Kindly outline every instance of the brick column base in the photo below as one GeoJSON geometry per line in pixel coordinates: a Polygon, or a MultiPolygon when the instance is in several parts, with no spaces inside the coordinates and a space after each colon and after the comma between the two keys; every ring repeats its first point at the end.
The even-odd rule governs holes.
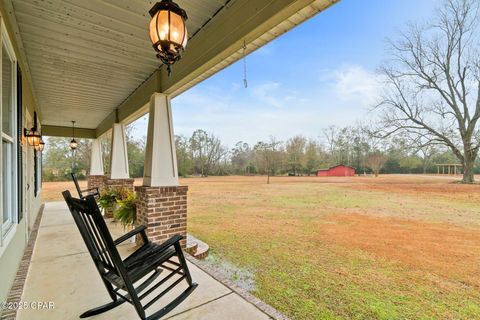
{"type": "Polygon", "coordinates": [[[89,175],[87,179],[87,187],[88,189],[93,188],[98,188],[99,192],[101,192],[103,187],[104,177],[104,175],[89,175]]]}
{"type": "Polygon", "coordinates": [[[172,236],[178,234],[182,235],[185,239],[181,241],[182,248],[186,247],[187,221],[187,196],[188,186],[168,187],[157,187],[139,186],[135,188],[138,200],[137,209],[137,225],[145,225],[147,228],[147,235],[152,242],[160,244],[168,239],[172,236]]]}
{"type": "MultiPolygon", "coordinates": [[[[134,179],[111,179],[107,176],[104,176],[103,181],[103,188],[106,189],[114,188],[115,189],[125,188],[129,190],[134,191],[134,179]]],[[[104,218],[113,218],[113,211],[111,210],[105,210],[104,218]]]]}

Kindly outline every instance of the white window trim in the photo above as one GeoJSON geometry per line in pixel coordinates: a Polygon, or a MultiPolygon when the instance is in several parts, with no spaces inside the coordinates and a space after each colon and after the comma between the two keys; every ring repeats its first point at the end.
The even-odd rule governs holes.
{"type": "MultiPolygon", "coordinates": [[[[0,50],[3,50],[4,44],[8,54],[12,61],[12,86],[14,89],[12,93],[12,100],[13,107],[12,118],[15,125],[10,136],[3,133],[1,117],[1,111],[0,114],[0,127],[1,139],[12,143],[12,154],[18,157],[16,140],[17,132],[17,96],[16,88],[17,82],[17,59],[3,20],[1,21],[0,44],[0,50]]],[[[13,215],[11,220],[9,223],[0,225],[0,256],[1,256],[15,234],[17,229],[18,219],[18,180],[15,175],[12,182],[13,186],[12,190],[14,197],[12,197],[13,205],[13,215]]],[[[3,187],[0,182],[0,208],[3,208],[3,187]]],[[[12,170],[18,174],[18,161],[13,161],[12,166],[12,170]]],[[[2,161],[4,161],[2,148],[0,148],[0,168],[3,168],[2,161]]],[[[1,84],[2,78],[0,77],[0,102],[1,100],[1,92],[2,88],[1,84]]],[[[3,181],[3,177],[2,170],[0,170],[0,181],[3,181]]],[[[0,74],[1,76],[1,55],[0,53],[0,74]]]]}

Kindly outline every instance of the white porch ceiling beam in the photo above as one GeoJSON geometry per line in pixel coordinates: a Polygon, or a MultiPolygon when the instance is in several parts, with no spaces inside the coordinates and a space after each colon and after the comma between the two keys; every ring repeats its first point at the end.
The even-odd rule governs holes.
{"type": "MultiPolygon", "coordinates": [[[[53,126],[47,125],[41,125],[42,136],[61,137],[72,137],[72,127],[53,126]]],[[[96,131],[93,129],[79,128],[75,128],[75,137],[77,138],[96,139],[96,131]]]]}

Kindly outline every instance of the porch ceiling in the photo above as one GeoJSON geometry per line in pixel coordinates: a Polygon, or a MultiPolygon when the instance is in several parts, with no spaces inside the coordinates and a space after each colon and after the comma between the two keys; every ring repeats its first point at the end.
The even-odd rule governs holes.
{"type": "MultiPolygon", "coordinates": [[[[50,0],[46,1],[32,0],[10,0],[21,38],[19,45],[23,47],[37,99],[41,109],[42,123],[46,125],[59,126],[68,126],[69,120],[76,120],[79,127],[94,129],[119,104],[159,67],[159,62],[155,57],[148,35],[149,16],[148,11],[156,1],[128,0],[88,0],[84,1],[68,0],[50,0]]],[[[190,35],[194,35],[229,0],[217,0],[199,1],[177,0],[179,4],[190,14],[187,24],[190,35]]]]}

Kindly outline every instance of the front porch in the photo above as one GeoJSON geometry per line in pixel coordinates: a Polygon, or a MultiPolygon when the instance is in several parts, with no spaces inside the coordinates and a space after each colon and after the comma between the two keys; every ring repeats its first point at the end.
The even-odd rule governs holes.
{"type": "MultiPolygon", "coordinates": [[[[64,202],[50,202],[45,204],[45,208],[40,223],[37,237],[23,292],[20,301],[54,303],[54,307],[50,309],[36,309],[28,308],[19,310],[16,319],[22,320],[35,319],[76,319],[82,312],[109,301],[109,297],[101,281],[71,216],[64,202]]],[[[168,319],[263,319],[282,318],[279,314],[275,314],[264,305],[262,312],[255,304],[259,302],[243,297],[238,289],[230,285],[225,285],[197,266],[193,260],[188,264],[194,280],[200,285],[184,302],[164,318],[168,319]]],[[[135,309],[127,303],[110,311],[92,318],[99,319],[133,319],[137,317],[135,309]]],[[[114,239],[124,233],[123,228],[120,224],[108,223],[114,239]]],[[[170,297],[167,295],[152,306],[150,311],[161,308],[170,297]]],[[[122,255],[132,251],[133,244],[123,244],[120,250],[122,255]]],[[[183,282],[168,295],[174,295],[185,288],[183,282]]]]}

